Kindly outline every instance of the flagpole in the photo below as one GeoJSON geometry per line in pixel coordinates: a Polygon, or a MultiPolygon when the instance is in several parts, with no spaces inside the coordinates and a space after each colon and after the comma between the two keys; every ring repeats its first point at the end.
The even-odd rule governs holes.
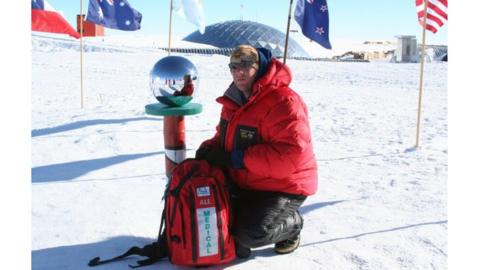
{"type": "Polygon", "coordinates": [[[417,122],[416,141],[415,148],[419,148],[419,136],[420,130],[421,108],[422,101],[423,85],[423,75],[424,71],[425,51],[426,30],[427,10],[427,2],[428,1],[424,0],[424,10],[422,38],[422,46],[421,61],[420,72],[419,93],[418,105],[417,118],[417,122]]]}
{"type": "Polygon", "coordinates": [[[83,0],[80,0],[80,87],[81,105],[82,110],[84,106],[83,101],[83,4],[83,0]]]}
{"type": "Polygon", "coordinates": [[[168,46],[168,55],[170,55],[171,49],[171,38],[172,22],[172,18],[173,4],[173,0],[170,0],[170,4],[169,21],[169,29],[168,46]]]}
{"type": "Polygon", "coordinates": [[[289,35],[290,28],[291,16],[291,12],[293,1],[294,0],[290,0],[289,10],[288,17],[287,27],[286,34],[285,46],[283,60],[283,64],[287,63],[286,62],[287,56],[288,45],[289,35]]]}

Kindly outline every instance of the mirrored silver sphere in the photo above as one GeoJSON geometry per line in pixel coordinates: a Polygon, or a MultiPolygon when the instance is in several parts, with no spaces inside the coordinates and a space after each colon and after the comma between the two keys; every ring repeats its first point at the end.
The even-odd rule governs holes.
{"type": "Polygon", "coordinates": [[[195,66],[191,61],[184,57],[178,56],[168,56],[159,60],[154,66],[150,73],[150,87],[154,96],[160,102],[172,106],[180,106],[189,102],[198,91],[199,80],[197,68],[195,66]]]}

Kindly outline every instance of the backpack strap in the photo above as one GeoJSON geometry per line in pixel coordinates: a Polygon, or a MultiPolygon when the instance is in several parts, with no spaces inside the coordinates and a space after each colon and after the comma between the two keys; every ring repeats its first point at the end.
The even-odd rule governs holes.
{"type": "Polygon", "coordinates": [[[132,268],[137,268],[145,266],[151,265],[158,261],[158,259],[152,258],[148,258],[148,259],[137,261],[137,265],[130,265],[129,263],[129,267],[132,268]]]}
{"type": "Polygon", "coordinates": [[[146,245],[142,248],[135,246],[132,247],[127,251],[123,254],[113,258],[105,260],[101,260],[100,257],[95,257],[89,261],[88,266],[92,267],[120,260],[129,256],[134,255],[138,255],[148,257],[148,259],[137,261],[137,265],[128,265],[132,268],[136,268],[153,264],[163,258],[168,257],[168,251],[166,239],[164,229],[162,233],[163,226],[165,222],[165,208],[162,213],[159,235],[157,241],[150,244],[146,245]]]}
{"type": "MultiPolygon", "coordinates": [[[[164,208],[162,212],[161,221],[158,237],[157,241],[147,245],[142,248],[135,246],[131,247],[128,251],[123,254],[113,258],[104,260],[101,260],[100,257],[95,257],[89,261],[88,266],[92,267],[116,261],[122,260],[122,259],[132,255],[138,255],[148,257],[148,259],[142,260],[137,261],[137,265],[129,265],[130,268],[136,268],[153,264],[161,259],[169,256],[168,249],[168,245],[167,241],[165,228],[164,228],[166,220],[166,199],[165,201],[164,208]]],[[[169,183],[167,183],[163,199],[170,195],[177,196],[180,190],[188,179],[192,177],[195,172],[199,169],[199,164],[194,164],[193,168],[180,180],[178,186],[173,190],[169,193],[169,183]]]]}
{"type": "Polygon", "coordinates": [[[131,255],[137,255],[146,256],[143,254],[146,254],[146,250],[148,250],[150,246],[152,246],[156,243],[151,243],[153,244],[147,245],[144,248],[140,248],[136,246],[131,247],[128,251],[121,255],[110,259],[105,260],[101,260],[100,257],[96,257],[89,261],[88,266],[92,267],[120,260],[131,255]]]}
{"type": "Polygon", "coordinates": [[[102,260],[98,256],[89,261],[88,266],[92,267],[112,262],[117,261],[132,255],[138,255],[148,257],[148,259],[137,261],[137,266],[128,265],[133,268],[135,268],[152,264],[163,258],[168,256],[168,252],[166,248],[166,243],[162,241],[163,242],[155,242],[151,244],[147,245],[142,248],[136,247],[138,246],[131,247],[128,251],[121,255],[110,259],[102,260]]]}

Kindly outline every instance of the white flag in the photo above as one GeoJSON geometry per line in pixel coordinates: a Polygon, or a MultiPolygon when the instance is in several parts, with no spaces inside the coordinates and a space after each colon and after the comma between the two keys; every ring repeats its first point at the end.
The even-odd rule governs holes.
{"type": "Polygon", "coordinates": [[[203,8],[203,0],[180,0],[175,3],[174,10],[180,15],[185,18],[189,21],[197,26],[201,34],[203,34],[205,29],[204,13],[203,8]]]}

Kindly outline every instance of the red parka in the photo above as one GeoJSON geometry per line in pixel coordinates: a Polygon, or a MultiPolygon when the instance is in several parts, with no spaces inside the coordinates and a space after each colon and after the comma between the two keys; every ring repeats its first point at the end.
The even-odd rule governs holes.
{"type": "Polygon", "coordinates": [[[277,60],[272,59],[265,74],[254,83],[251,96],[244,105],[239,104],[227,95],[217,98],[217,102],[223,105],[221,115],[221,119],[214,137],[202,143],[201,147],[217,148],[221,147],[228,152],[238,149],[244,150],[243,169],[228,168],[230,178],[243,188],[256,190],[273,191],[302,195],[313,195],[317,189],[317,167],[312,145],[307,108],[300,96],[288,87],[291,81],[291,73],[288,67],[277,60]]]}

